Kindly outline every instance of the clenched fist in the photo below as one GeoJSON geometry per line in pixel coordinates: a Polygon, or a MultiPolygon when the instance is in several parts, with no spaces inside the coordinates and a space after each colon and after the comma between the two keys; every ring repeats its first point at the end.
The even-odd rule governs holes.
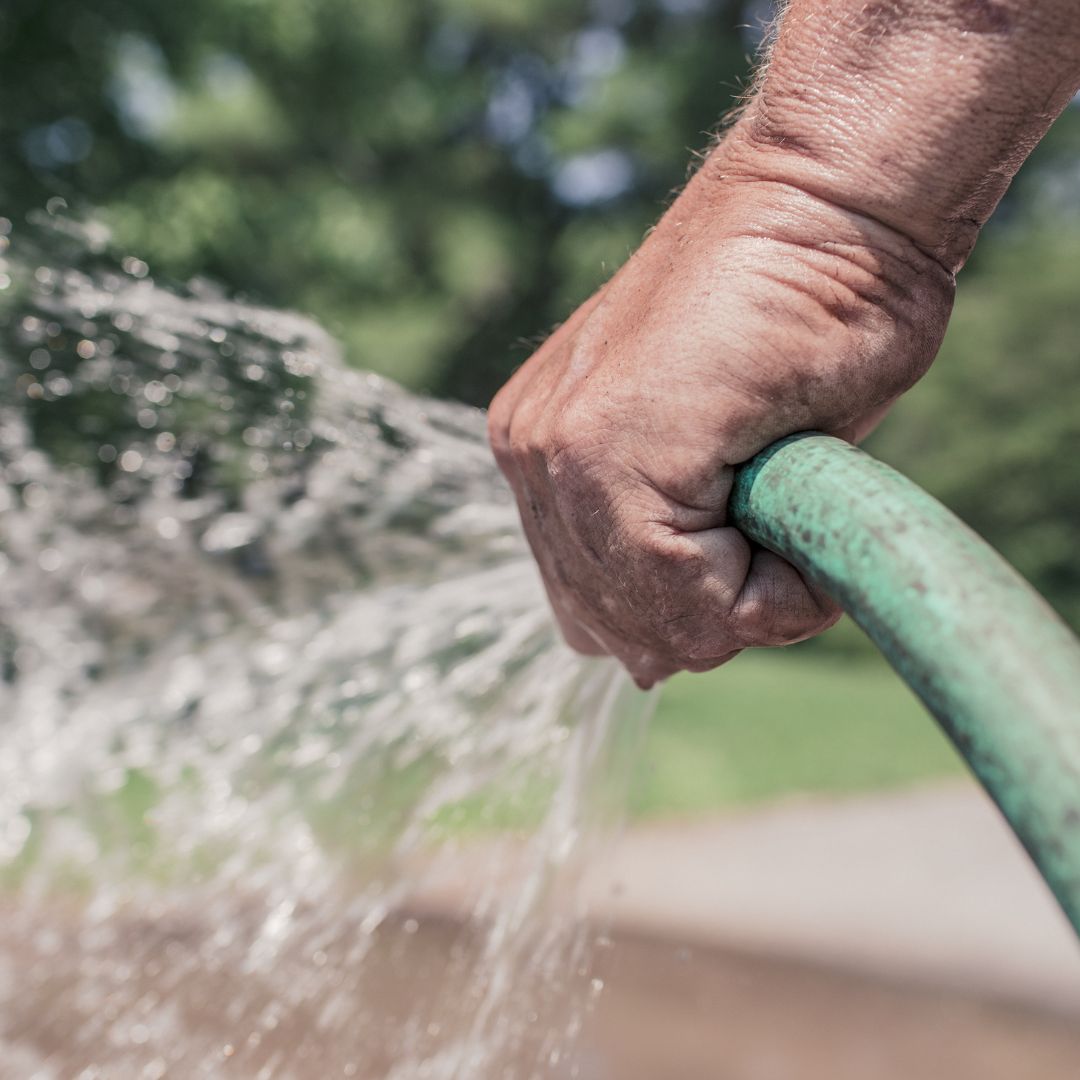
{"type": "Polygon", "coordinates": [[[644,688],[680,669],[699,671],[715,667],[746,647],[787,644],[829,627],[839,613],[831,601],[782,559],[749,543],[726,519],[734,468],[781,436],[812,428],[854,440],[864,436],[892,402],[926,370],[938,349],[951,309],[954,276],[942,263],[894,228],[788,184],[761,177],[735,140],[716,151],[622,270],[550,337],[499,393],[490,408],[490,437],[498,462],[515,491],[522,520],[564,634],[571,646],[588,653],[611,653],[644,688]]]}

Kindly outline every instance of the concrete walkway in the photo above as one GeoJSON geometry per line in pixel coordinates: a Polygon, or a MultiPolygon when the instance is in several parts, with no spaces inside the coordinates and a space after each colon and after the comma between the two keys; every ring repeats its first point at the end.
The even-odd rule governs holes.
{"type": "Polygon", "coordinates": [[[919,791],[836,801],[797,801],[726,819],[635,827],[621,839],[606,866],[592,874],[587,887],[596,911],[622,929],[800,959],[1080,1014],[1080,948],[1059,909],[994,807],[974,785],[956,784],[919,791]]]}

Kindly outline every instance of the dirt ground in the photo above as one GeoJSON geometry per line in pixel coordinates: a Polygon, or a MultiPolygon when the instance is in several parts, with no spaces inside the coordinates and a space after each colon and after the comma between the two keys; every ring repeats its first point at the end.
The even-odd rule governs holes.
{"type": "Polygon", "coordinates": [[[823,968],[716,949],[698,950],[641,940],[622,940],[599,964],[607,971],[606,990],[583,1032],[584,1053],[595,1054],[597,1080],[1032,1080],[1073,1080],[1080,1075],[1080,1023],[1075,1016],[1061,1015],[823,968]]]}
{"type": "Polygon", "coordinates": [[[350,979],[345,941],[326,941],[325,952],[343,963],[323,962],[317,978],[294,957],[283,957],[272,975],[213,959],[215,936],[171,920],[95,941],[50,930],[47,957],[13,919],[0,935],[4,993],[0,1072],[3,1080],[123,1080],[168,1077],[322,1080],[333,1076],[403,1080],[450,1076],[457,1080],[753,1080],[1071,1080],[1080,1075],[1080,1022],[1073,1016],[733,951],[618,935],[592,952],[584,1009],[571,1007],[576,988],[563,983],[545,996],[512,986],[501,999],[491,1030],[514,1027],[513,1052],[488,1061],[437,1066],[440,1051],[474,1023],[479,1008],[464,977],[481,939],[446,920],[388,920],[361,964],[365,979],[350,979]],[[563,1036],[576,1015],[585,1017],[579,1035],[568,1042],[563,1036]]]}

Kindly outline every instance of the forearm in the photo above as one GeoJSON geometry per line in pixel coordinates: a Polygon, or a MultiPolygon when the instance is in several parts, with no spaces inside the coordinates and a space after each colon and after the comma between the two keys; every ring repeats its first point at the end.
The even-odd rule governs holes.
{"type": "Polygon", "coordinates": [[[700,178],[770,180],[790,185],[895,228],[952,271],[959,268],[1020,165],[1080,87],[1080,0],[791,0],[782,22],[769,65],[742,117],[708,161],[700,178]]]}

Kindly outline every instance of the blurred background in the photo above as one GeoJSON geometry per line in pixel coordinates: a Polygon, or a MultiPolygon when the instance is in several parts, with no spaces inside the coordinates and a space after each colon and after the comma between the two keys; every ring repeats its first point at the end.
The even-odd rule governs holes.
{"type": "MultiPolygon", "coordinates": [[[[413,390],[483,406],[539,339],[619,267],[657,217],[743,88],[774,5],[763,0],[187,0],[4,0],[0,19],[0,226],[49,203],[107,224],[119,248],[149,263],[158,281],[209,277],[240,298],[310,315],[343,344],[347,363],[383,373],[413,390]]],[[[1024,573],[1074,627],[1080,628],[1080,409],[1080,108],[1070,108],[1025,167],[962,275],[957,309],[942,355],[928,377],[901,402],[868,447],[945,501],[1024,573]]],[[[630,795],[632,817],[645,829],[738,816],[792,797],[866,795],[966,783],[961,764],[908,694],[850,626],[842,624],[822,640],[775,656],[751,655],[715,674],[675,680],[664,693],[630,795]]]]}
{"type": "MultiPolygon", "coordinates": [[[[767,0],[195,0],[179,5],[140,0],[7,0],[0,13],[0,196],[12,220],[56,197],[108,224],[121,248],[149,262],[159,280],[209,276],[238,296],[311,315],[344,344],[348,361],[425,392],[483,406],[539,339],[617,269],[653,222],[739,94],[774,6],[767,0]]],[[[945,501],[1021,570],[1074,626],[1079,626],[1080,414],[1075,405],[1080,378],[1080,108],[1067,111],[1021,174],[965,270],[950,335],[935,369],[896,409],[869,447],[945,501]]],[[[866,712],[859,693],[878,703],[882,739],[897,729],[885,704],[899,694],[849,627],[828,637],[832,659],[814,658],[807,673],[826,724],[866,712]]],[[[659,726],[690,724],[718,692],[755,701],[757,714],[800,726],[785,751],[803,750],[799,717],[811,704],[799,685],[761,687],[754,659],[670,693],[659,726]]],[[[665,792],[664,769],[636,794],[644,809],[676,802],[684,809],[767,794],[780,779],[752,748],[754,763],[739,761],[732,793],[704,780],[665,792]]],[[[842,788],[948,768],[941,749],[899,747],[856,768],[795,766],[798,784],[842,788]]],[[[900,694],[894,712],[919,716],[900,694]]]]}

